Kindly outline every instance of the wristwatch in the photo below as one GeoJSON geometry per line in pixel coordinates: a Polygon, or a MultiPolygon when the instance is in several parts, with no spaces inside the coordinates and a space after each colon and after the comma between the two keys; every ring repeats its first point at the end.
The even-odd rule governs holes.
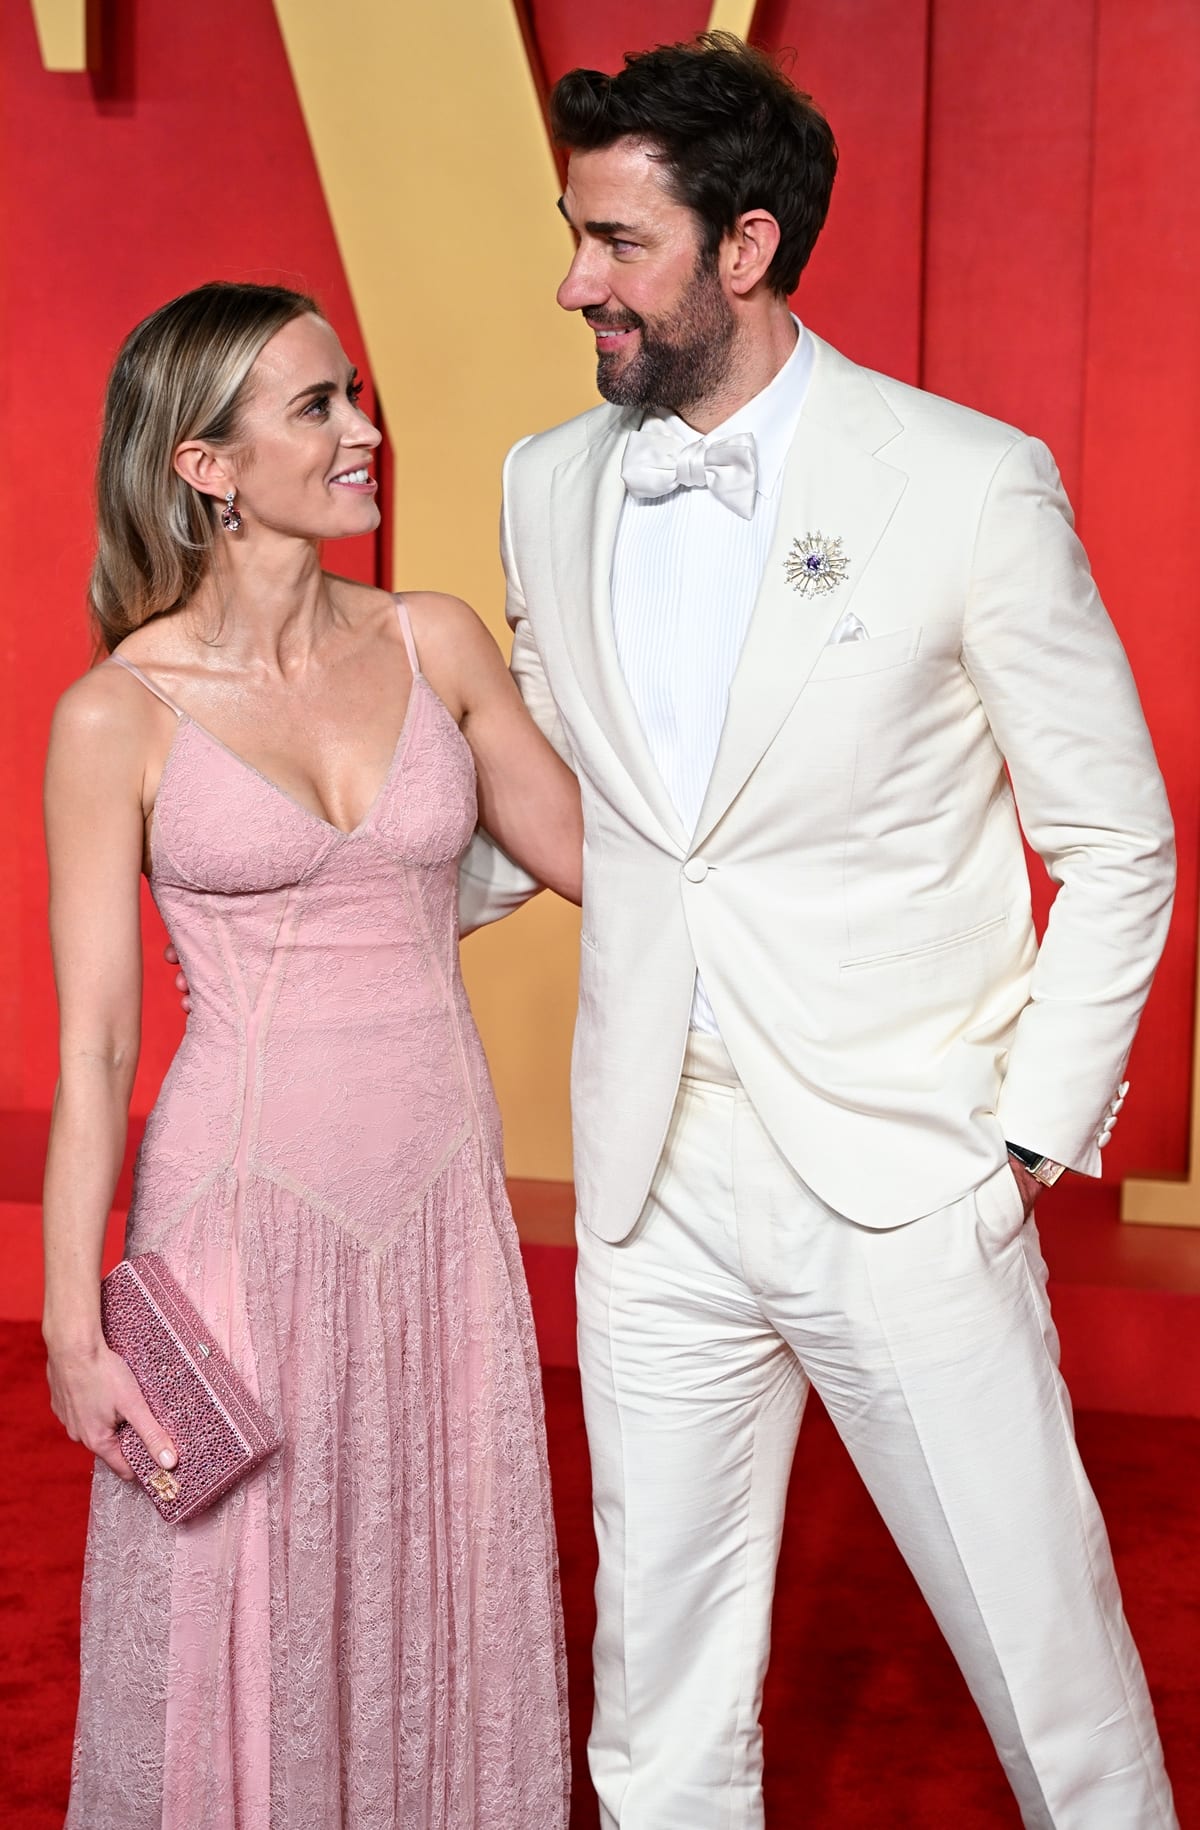
{"type": "Polygon", "coordinates": [[[1065,1165],[1008,1141],[1006,1147],[1010,1156],[1022,1166],[1036,1180],[1046,1186],[1053,1186],[1065,1171],[1065,1165]]]}

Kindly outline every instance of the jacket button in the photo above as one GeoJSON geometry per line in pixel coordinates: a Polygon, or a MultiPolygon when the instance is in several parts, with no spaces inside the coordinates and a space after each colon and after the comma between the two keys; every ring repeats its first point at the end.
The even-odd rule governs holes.
{"type": "Polygon", "coordinates": [[[687,860],[683,867],[683,874],[688,881],[695,884],[703,882],[708,875],[709,867],[706,861],[700,857],[694,857],[687,860]]]}

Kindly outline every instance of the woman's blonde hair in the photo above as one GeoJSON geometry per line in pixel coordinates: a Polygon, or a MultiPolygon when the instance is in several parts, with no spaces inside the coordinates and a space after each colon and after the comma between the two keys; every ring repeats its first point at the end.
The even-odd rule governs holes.
{"type": "Polygon", "coordinates": [[[104,645],[110,652],[124,637],[152,617],[187,605],[209,570],[216,537],[218,504],[191,487],[174,469],[173,455],[181,442],[194,439],[223,448],[236,444],[249,373],[262,348],[288,321],[320,310],[311,298],[283,287],[216,282],[194,289],[160,308],[136,327],[123,344],[108,382],[97,474],[98,546],[88,594],[104,645]]]}

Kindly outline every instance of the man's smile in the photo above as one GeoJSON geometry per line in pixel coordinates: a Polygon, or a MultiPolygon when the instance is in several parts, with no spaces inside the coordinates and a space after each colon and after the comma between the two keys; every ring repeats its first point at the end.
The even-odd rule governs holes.
{"type": "Polygon", "coordinates": [[[635,323],[608,324],[601,320],[586,318],[585,320],[595,335],[598,352],[611,353],[620,347],[636,334],[640,326],[635,323]]]}

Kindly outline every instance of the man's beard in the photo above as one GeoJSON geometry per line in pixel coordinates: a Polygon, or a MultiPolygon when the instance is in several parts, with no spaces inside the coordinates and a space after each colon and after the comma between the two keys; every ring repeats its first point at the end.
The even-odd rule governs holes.
{"type": "Polygon", "coordinates": [[[600,353],[597,368],[597,388],[612,405],[651,407],[676,413],[715,394],[728,377],[735,326],[734,314],[722,291],[715,265],[701,257],[689,288],[674,313],[649,321],[631,314],[615,320],[599,313],[588,315],[588,323],[603,328],[636,328],[641,332],[638,352],[630,361],[600,353]]]}

